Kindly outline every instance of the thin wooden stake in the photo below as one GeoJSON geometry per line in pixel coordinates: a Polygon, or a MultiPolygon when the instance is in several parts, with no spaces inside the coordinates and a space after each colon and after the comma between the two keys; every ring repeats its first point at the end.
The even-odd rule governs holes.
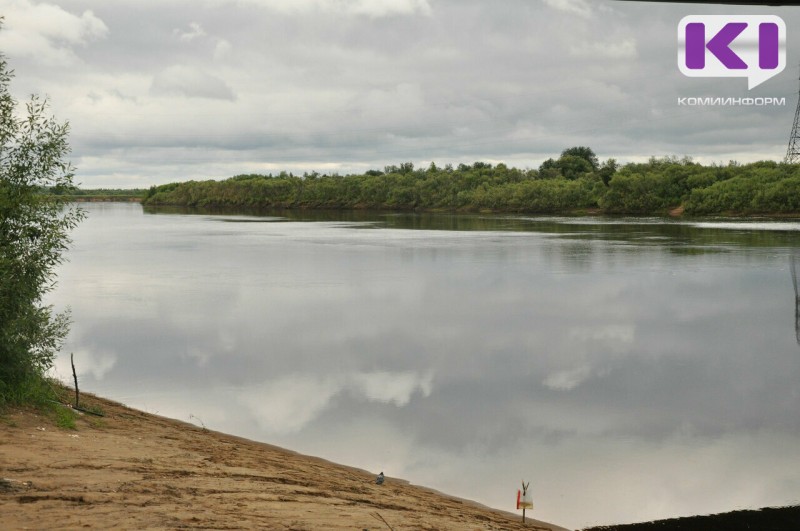
{"type": "MultiPolygon", "coordinates": [[[[522,484],[522,493],[523,499],[527,492],[528,487],[530,483],[529,481],[527,485],[526,485],[524,481],[523,479],[522,484]]],[[[523,505],[522,522],[525,523],[526,515],[526,507],[524,506],[523,505]]]]}
{"type": "Polygon", "coordinates": [[[74,361],[74,355],[72,352],[70,357],[71,361],[72,370],[75,386],[75,409],[79,408],[79,394],[78,381],[74,361]]]}

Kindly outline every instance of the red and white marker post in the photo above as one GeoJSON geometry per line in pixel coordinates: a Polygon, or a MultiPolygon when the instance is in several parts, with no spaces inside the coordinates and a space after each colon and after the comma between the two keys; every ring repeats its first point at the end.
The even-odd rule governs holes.
{"type": "Polygon", "coordinates": [[[522,517],[522,522],[525,522],[526,513],[526,509],[533,509],[533,503],[531,494],[528,492],[529,482],[526,484],[523,480],[522,485],[522,490],[518,490],[516,504],[517,510],[522,509],[523,512],[522,517]]]}

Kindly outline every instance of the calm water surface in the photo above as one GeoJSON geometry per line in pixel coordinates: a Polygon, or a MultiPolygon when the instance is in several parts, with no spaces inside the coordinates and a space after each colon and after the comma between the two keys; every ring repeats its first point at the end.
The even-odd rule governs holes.
{"type": "Polygon", "coordinates": [[[789,261],[800,244],[800,222],[666,222],[656,219],[547,218],[363,214],[255,216],[145,212],[136,204],[90,204],[88,219],[74,232],[74,244],[51,299],[58,308],[72,306],[74,325],[56,372],[70,379],[69,352],[74,352],[82,388],[138,408],[408,480],[512,512],[520,480],[530,481],[538,518],[574,527],[800,502],[800,352],[795,331],[796,301],[789,261]]]}

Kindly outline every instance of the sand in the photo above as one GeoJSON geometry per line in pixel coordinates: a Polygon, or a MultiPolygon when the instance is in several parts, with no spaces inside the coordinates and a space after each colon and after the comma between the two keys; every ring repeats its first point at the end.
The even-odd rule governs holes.
{"type": "Polygon", "coordinates": [[[564,530],[560,527],[529,518],[523,525],[520,514],[507,513],[388,477],[383,486],[376,485],[374,473],[347,467],[280,448],[208,430],[198,426],[138,411],[91,395],[82,395],[82,406],[100,407],[106,416],[79,415],[75,430],[56,427],[53,416],[30,410],[11,410],[0,414],[0,529],[185,529],[366,530],[564,530]]]}

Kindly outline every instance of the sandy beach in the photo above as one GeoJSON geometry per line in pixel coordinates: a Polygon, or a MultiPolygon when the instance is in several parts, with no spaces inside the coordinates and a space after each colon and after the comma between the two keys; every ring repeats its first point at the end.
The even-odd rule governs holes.
{"type": "Polygon", "coordinates": [[[104,417],[80,413],[74,430],[57,427],[52,417],[30,410],[10,410],[0,416],[0,525],[4,529],[75,529],[79,528],[152,529],[183,529],[372,530],[564,530],[558,526],[527,518],[523,525],[520,514],[507,513],[453,497],[388,476],[383,485],[375,485],[375,473],[344,466],[272,446],[208,430],[198,426],[138,411],[91,395],[82,396],[82,405],[101,409],[104,417]]]}

